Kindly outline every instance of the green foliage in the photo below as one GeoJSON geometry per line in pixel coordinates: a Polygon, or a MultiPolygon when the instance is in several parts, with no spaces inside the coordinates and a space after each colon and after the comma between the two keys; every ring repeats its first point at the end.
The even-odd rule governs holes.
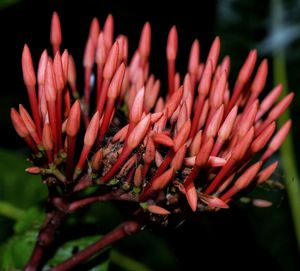
{"type": "Polygon", "coordinates": [[[39,209],[33,207],[29,209],[22,216],[15,224],[14,229],[15,235],[8,240],[0,249],[0,270],[14,270],[21,269],[25,265],[29,258],[35,244],[39,229],[43,220],[44,216],[39,209]]]}
{"type": "Polygon", "coordinates": [[[8,7],[12,5],[14,5],[22,1],[20,0],[0,0],[0,9],[2,9],[8,7]]]}
{"type": "Polygon", "coordinates": [[[41,184],[40,177],[31,175],[25,172],[25,168],[26,168],[32,165],[26,161],[26,157],[16,152],[0,149],[0,180],[1,184],[0,195],[0,200],[9,202],[16,206],[24,209],[29,207],[46,199],[47,191],[45,186],[41,184]]]}
{"type": "Polygon", "coordinates": [[[16,235],[9,240],[4,246],[1,250],[3,252],[0,252],[1,258],[0,267],[2,271],[9,270],[16,270],[21,269],[25,265],[28,260],[30,256],[36,240],[37,235],[37,231],[28,231],[21,235],[16,235]]]}

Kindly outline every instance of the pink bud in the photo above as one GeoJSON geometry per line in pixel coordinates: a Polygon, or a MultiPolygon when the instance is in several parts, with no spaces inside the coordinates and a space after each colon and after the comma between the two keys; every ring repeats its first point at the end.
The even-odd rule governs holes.
{"type": "Polygon", "coordinates": [[[135,127],[129,135],[127,141],[127,146],[131,148],[129,149],[133,149],[139,145],[140,143],[144,138],[150,125],[150,114],[149,114],[141,120],[135,127]]]}
{"type": "Polygon", "coordinates": [[[56,98],[56,94],[57,90],[55,81],[53,69],[52,62],[48,60],[48,61],[45,72],[45,95],[47,102],[55,102],[56,98]]]}
{"type": "Polygon", "coordinates": [[[68,72],[68,80],[73,88],[74,86],[75,88],[76,82],[76,76],[77,78],[76,70],[76,66],[73,58],[72,55],[69,55],[69,59],[68,72]]]}
{"type": "Polygon", "coordinates": [[[36,127],[32,119],[26,109],[25,109],[20,103],[19,108],[20,115],[26,127],[30,133],[35,132],[36,132],[36,127]]]}
{"type": "Polygon", "coordinates": [[[252,73],[256,62],[257,56],[257,51],[255,50],[251,50],[249,53],[247,58],[245,62],[240,70],[237,80],[237,82],[241,82],[244,83],[248,81],[252,73]]]}
{"type": "Polygon", "coordinates": [[[207,98],[204,103],[202,111],[199,119],[198,126],[198,130],[202,128],[206,122],[208,115],[209,107],[209,103],[207,98]]]}
{"type": "MultiPolygon", "coordinates": [[[[62,37],[61,28],[59,17],[57,13],[58,12],[54,12],[52,18],[51,24],[50,41],[53,47],[58,49],[59,48],[62,41],[62,37]]],[[[56,53],[55,51],[54,53],[56,53]]]]}
{"type": "Polygon", "coordinates": [[[142,181],[142,165],[140,165],[136,168],[135,172],[133,182],[134,180],[134,186],[136,187],[140,187],[142,183],[143,179],[142,181]]]}
{"type": "Polygon", "coordinates": [[[238,126],[238,135],[241,137],[245,136],[245,135],[253,124],[255,120],[255,119],[259,104],[259,101],[257,100],[256,99],[246,112],[244,112],[238,126]]]}
{"type": "Polygon", "coordinates": [[[67,135],[73,137],[77,134],[80,127],[80,117],[81,113],[79,100],[76,100],[74,104],[72,105],[67,122],[66,127],[66,131],[67,135]]]}
{"type": "Polygon", "coordinates": [[[160,87],[160,80],[156,80],[152,88],[152,89],[147,92],[145,92],[145,108],[146,112],[149,112],[155,104],[158,96],[159,95],[160,87]]]}
{"type": "Polygon", "coordinates": [[[35,167],[30,167],[25,169],[26,172],[32,174],[37,175],[35,174],[40,174],[41,173],[41,169],[38,167],[37,167],[33,166],[35,167]]]}
{"type": "Polygon", "coordinates": [[[163,145],[169,147],[173,147],[174,145],[174,143],[172,139],[168,136],[161,133],[154,133],[152,137],[152,138],[155,143],[163,145]]]}
{"type": "Polygon", "coordinates": [[[48,57],[47,50],[44,50],[41,56],[39,61],[37,77],[38,77],[38,84],[44,85],[45,77],[45,71],[48,60],[48,57]]]}
{"type": "Polygon", "coordinates": [[[175,26],[173,26],[170,31],[168,36],[167,45],[167,59],[170,60],[175,60],[177,55],[178,45],[178,38],[177,31],[175,26]]]}
{"type": "Polygon", "coordinates": [[[253,126],[252,126],[244,137],[242,138],[241,139],[236,146],[233,151],[232,156],[234,159],[238,160],[242,159],[249,147],[253,139],[254,135],[254,130],[253,126]]]}
{"type": "Polygon", "coordinates": [[[128,55],[128,40],[127,36],[123,36],[122,34],[123,39],[123,43],[122,52],[123,59],[125,62],[126,63],[127,63],[128,55]]]}
{"type": "Polygon", "coordinates": [[[101,32],[98,38],[97,43],[96,56],[96,60],[97,64],[101,65],[105,65],[104,64],[106,60],[107,55],[106,54],[106,50],[105,45],[104,36],[103,32],[101,32]]]}
{"type": "Polygon", "coordinates": [[[97,151],[93,157],[92,161],[91,166],[94,171],[98,171],[100,168],[102,163],[103,155],[103,150],[101,149],[97,151]]]}
{"type": "Polygon", "coordinates": [[[190,146],[190,152],[189,152],[191,156],[193,156],[197,155],[200,149],[202,137],[202,130],[200,130],[196,135],[193,140],[190,146]]]}
{"type": "Polygon", "coordinates": [[[230,58],[228,55],[224,57],[222,61],[221,66],[220,72],[222,73],[222,72],[226,71],[227,75],[229,74],[230,70],[230,58]]]}
{"type": "Polygon", "coordinates": [[[212,75],[213,71],[213,65],[211,60],[208,60],[205,66],[201,80],[198,87],[198,93],[204,97],[206,97],[209,91],[211,84],[212,75]]]}
{"type": "Polygon", "coordinates": [[[121,89],[122,81],[124,77],[125,71],[125,67],[124,63],[121,63],[121,64],[114,75],[108,89],[107,97],[114,100],[119,96],[121,89]]]}
{"type": "Polygon", "coordinates": [[[104,68],[103,73],[103,78],[109,80],[112,78],[115,71],[117,67],[118,56],[119,48],[118,42],[115,42],[111,48],[108,55],[104,68]]]}
{"type": "Polygon", "coordinates": [[[114,20],[112,15],[110,14],[109,14],[104,24],[103,30],[104,36],[105,45],[107,49],[110,49],[112,45],[113,41],[114,29],[114,20]]]}
{"type": "Polygon", "coordinates": [[[271,121],[276,120],[288,107],[292,101],[294,96],[294,93],[292,92],[286,96],[272,109],[268,115],[268,119],[271,121]]]}
{"type": "Polygon", "coordinates": [[[95,49],[92,38],[90,37],[89,37],[86,44],[84,54],[83,62],[83,66],[88,68],[92,68],[94,64],[95,56],[95,49]]]}
{"type": "Polygon", "coordinates": [[[262,161],[258,161],[258,162],[249,167],[239,178],[235,181],[234,186],[238,191],[247,187],[257,174],[262,164],[262,161]]]}
{"type": "Polygon", "coordinates": [[[121,142],[125,140],[128,130],[129,125],[127,125],[125,126],[116,133],[113,138],[112,141],[114,143],[118,141],[122,141],[121,142]]]}
{"type": "Polygon", "coordinates": [[[265,145],[267,144],[274,132],[276,127],[275,122],[272,122],[269,126],[256,137],[251,146],[251,148],[252,152],[256,153],[257,152],[264,148],[265,145]]]}
{"type": "Polygon", "coordinates": [[[281,145],[288,134],[290,130],[292,122],[291,120],[288,120],[279,130],[275,135],[271,141],[269,145],[269,149],[270,148],[274,151],[278,150],[281,145]]]}
{"type": "Polygon", "coordinates": [[[184,102],[181,107],[179,113],[176,125],[176,130],[182,129],[181,128],[185,123],[189,117],[188,116],[187,107],[186,102],[184,102]]]}
{"type": "Polygon", "coordinates": [[[156,205],[148,205],[147,207],[148,211],[154,214],[161,215],[169,215],[170,213],[171,212],[163,208],[156,205]]]}
{"type": "Polygon", "coordinates": [[[218,131],[220,127],[223,116],[224,111],[224,107],[222,104],[215,113],[212,118],[207,128],[206,132],[206,136],[208,137],[212,137],[214,138],[218,132],[218,131]]]}
{"type": "Polygon", "coordinates": [[[142,116],[144,105],[144,100],[145,90],[143,86],[137,93],[134,100],[133,104],[130,110],[130,113],[129,118],[131,122],[135,123],[139,122],[142,116]]]}
{"type": "Polygon", "coordinates": [[[263,89],[265,85],[268,72],[268,63],[266,59],[264,59],[261,63],[258,69],[254,79],[252,83],[251,88],[252,93],[255,93],[255,96],[258,97],[258,96],[261,92],[263,89]]]}
{"type": "Polygon", "coordinates": [[[192,45],[189,58],[188,71],[192,74],[197,74],[199,62],[200,54],[200,44],[198,40],[199,39],[195,39],[192,45]]]}
{"type": "Polygon", "coordinates": [[[198,82],[199,82],[202,76],[204,69],[204,65],[205,67],[204,63],[200,63],[198,67],[197,76],[196,78],[198,82]]]}
{"type": "Polygon", "coordinates": [[[235,105],[227,116],[223,123],[218,132],[218,137],[220,137],[224,141],[228,139],[232,131],[233,125],[235,121],[237,114],[238,110],[238,106],[236,105],[235,105]]]}
{"type": "Polygon", "coordinates": [[[143,28],[140,39],[139,44],[139,49],[140,55],[144,57],[144,58],[148,58],[149,54],[150,54],[151,42],[151,27],[149,22],[146,22],[143,27],[143,28]]]}
{"type": "Polygon", "coordinates": [[[253,199],[252,203],[255,207],[264,208],[272,206],[272,202],[266,200],[260,199],[253,199]]]}
{"type": "Polygon", "coordinates": [[[189,73],[187,73],[184,78],[183,87],[183,92],[184,90],[183,96],[183,100],[187,100],[186,99],[189,93],[190,94],[192,90],[191,82],[191,78],[189,73]]]}
{"type": "Polygon", "coordinates": [[[264,169],[260,171],[258,175],[257,176],[257,184],[260,184],[264,182],[273,174],[276,169],[278,165],[278,161],[276,161],[264,169]]]}
{"type": "Polygon", "coordinates": [[[63,70],[61,56],[59,52],[58,51],[55,55],[53,63],[53,67],[55,78],[57,89],[60,91],[62,91],[64,87],[65,83],[64,73],[63,70]]]}
{"type": "Polygon", "coordinates": [[[282,91],[282,85],[280,84],[273,88],[273,89],[263,100],[260,105],[259,110],[256,117],[256,121],[260,119],[272,106],[275,103],[279,96],[282,91]]]}
{"type": "Polygon", "coordinates": [[[191,126],[191,122],[189,118],[186,122],[178,132],[174,138],[173,140],[174,144],[174,146],[173,148],[176,153],[182,145],[187,141],[190,132],[191,126]]]}
{"type": "Polygon", "coordinates": [[[183,94],[183,87],[181,87],[176,91],[175,91],[171,97],[170,97],[165,106],[165,109],[168,109],[168,118],[170,118],[178,106],[182,98],[183,94]]]}
{"type": "Polygon", "coordinates": [[[198,167],[202,167],[206,165],[208,161],[210,154],[211,153],[214,142],[213,138],[209,137],[207,140],[201,148],[199,152],[196,157],[195,163],[198,167]]]}
{"type": "Polygon", "coordinates": [[[182,166],[186,152],[187,148],[185,144],[183,145],[182,145],[176,153],[171,163],[171,167],[173,167],[175,171],[181,170],[180,169],[182,166]]]}
{"type": "Polygon", "coordinates": [[[227,79],[227,73],[228,72],[224,71],[217,82],[215,89],[211,92],[210,102],[212,107],[215,108],[219,108],[223,102],[224,94],[226,89],[227,79]]]}
{"type": "Polygon", "coordinates": [[[162,164],[164,160],[161,154],[157,151],[155,153],[155,163],[158,168],[159,168],[161,164],[162,164]]]}
{"type": "Polygon", "coordinates": [[[151,185],[151,189],[155,191],[158,191],[164,189],[169,182],[170,182],[172,178],[174,173],[174,169],[172,168],[170,168],[170,169],[166,171],[158,177],[155,179],[153,181],[151,185]]]}
{"type": "Polygon", "coordinates": [[[68,76],[68,71],[69,61],[69,57],[68,50],[65,49],[63,53],[61,58],[63,71],[65,83],[66,84],[68,76]]]}
{"type": "Polygon", "coordinates": [[[19,108],[20,115],[23,121],[31,136],[36,144],[40,144],[41,140],[38,135],[37,133],[36,126],[33,121],[26,109],[25,109],[20,103],[19,108]]]}
{"type": "Polygon", "coordinates": [[[84,138],[84,145],[88,146],[89,147],[93,146],[94,143],[96,139],[98,133],[99,127],[99,121],[100,121],[99,117],[99,113],[97,111],[92,118],[87,128],[84,138]]]}
{"type": "Polygon", "coordinates": [[[164,108],[164,101],[162,97],[159,97],[158,101],[157,102],[155,107],[154,112],[162,112],[164,108]]]}
{"type": "Polygon", "coordinates": [[[186,188],[186,197],[189,204],[193,212],[195,212],[197,208],[197,204],[198,198],[197,191],[193,182],[191,182],[186,188]]]}
{"type": "Polygon", "coordinates": [[[175,90],[179,88],[180,86],[180,74],[177,72],[174,77],[174,88],[175,90]]]}
{"type": "Polygon", "coordinates": [[[25,44],[23,49],[22,58],[22,65],[23,77],[25,85],[28,86],[34,87],[36,83],[36,78],[32,61],[32,59],[30,51],[27,45],[28,44],[25,44]]]}
{"type": "Polygon", "coordinates": [[[51,129],[48,123],[45,123],[43,130],[42,137],[42,142],[45,150],[48,151],[52,151],[54,147],[54,144],[51,129]]]}
{"type": "Polygon", "coordinates": [[[217,36],[213,42],[210,49],[207,59],[212,61],[212,66],[214,72],[217,66],[218,59],[220,50],[220,38],[217,36]]]}
{"type": "Polygon", "coordinates": [[[24,123],[18,112],[13,108],[11,108],[10,114],[12,122],[13,125],[16,131],[20,137],[24,138],[29,135],[29,132],[24,123]]]}
{"type": "Polygon", "coordinates": [[[208,160],[208,165],[211,167],[221,167],[225,165],[227,161],[228,160],[218,157],[214,156],[210,156],[208,160]]]}
{"type": "Polygon", "coordinates": [[[228,209],[229,207],[224,201],[219,198],[218,198],[214,196],[203,194],[201,192],[200,196],[200,200],[209,206],[210,208],[215,209],[215,208],[228,209]]]}
{"type": "Polygon", "coordinates": [[[98,19],[95,17],[94,17],[91,23],[89,33],[89,39],[90,37],[93,43],[94,47],[96,47],[98,36],[100,31],[100,27],[98,19]]]}

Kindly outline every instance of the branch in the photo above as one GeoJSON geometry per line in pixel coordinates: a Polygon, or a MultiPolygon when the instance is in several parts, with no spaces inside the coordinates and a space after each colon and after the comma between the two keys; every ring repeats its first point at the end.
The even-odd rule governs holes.
{"type": "Polygon", "coordinates": [[[96,253],[100,251],[104,248],[113,243],[126,237],[138,232],[141,228],[141,226],[138,222],[134,221],[128,221],[123,223],[113,230],[104,236],[98,241],[81,251],[64,262],[50,270],[53,271],[63,271],[70,270],[74,267],[88,259],[96,253]]]}
{"type": "Polygon", "coordinates": [[[35,247],[29,260],[25,268],[24,267],[24,271],[33,271],[37,270],[40,266],[43,257],[48,247],[53,243],[56,231],[61,224],[64,219],[66,212],[62,210],[56,209],[55,208],[52,212],[48,213],[45,221],[44,224],[40,230],[35,246],[35,247]]]}
{"type": "Polygon", "coordinates": [[[82,176],[78,182],[74,187],[73,192],[78,192],[92,185],[93,185],[92,175],[91,177],[89,174],[85,174],[87,175],[82,176]]]}
{"type": "Polygon", "coordinates": [[[136,201],[132,196],[132,195],[128,193],[123,193],[122,195],[122,191],[118,190],[116,191],[112,191],[109,193],[104,195],[94,196],[89,196],[85,198],[72,202],[69,206],[68,211],[73,212],[79,209],[96,202],[104,202],[112,200],[125,201],[131,201],[135,202],[136,201]]]}

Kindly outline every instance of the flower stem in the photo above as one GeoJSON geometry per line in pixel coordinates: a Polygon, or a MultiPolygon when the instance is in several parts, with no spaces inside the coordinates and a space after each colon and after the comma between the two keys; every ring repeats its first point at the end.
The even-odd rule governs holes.
{"type": "Polygon", "coordinates": [[[74,267],[88,259],[96,253],[100,251],[109,245],[113,243],[137,232],[141,229],[141,225],[135,221],[128,221],[123,223],[113,230],[104,236],[99,240],[73,256],[64,262],[55,267],[50,271],[63,271],[70,270],[74,267]]]}
{"type": "Polygon", "coordinates": [[[31,256],[25,268],[24,267],[24,271],[33,271],[38,270],[41,264],[43,258],[46,252],[49,247],[53,243],[57,229],[60,227],[66,215],[65,211],[60,209],[56,209],[56,206],[52,211],[48,213],[45,221],[41,229],[40,230],[36,243],[31,256]]]}

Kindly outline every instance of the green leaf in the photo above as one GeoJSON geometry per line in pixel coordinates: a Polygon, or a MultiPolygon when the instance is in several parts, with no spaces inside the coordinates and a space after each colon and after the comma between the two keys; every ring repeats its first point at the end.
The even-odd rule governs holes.
{"type": "Polygon", "coordinates": [[[6,271],[7,270],[15,270],[23,268],[27,262],[30,256],[36,241],[37,236],[39,232],[31,230],[26,232],[21,235],[17,235],[13,237],[5,244],[1,250],[0,270],[6,271]]]}
{"type": "Polygon", "coordinates": [[[20,234],[27,232],[25,231],[34,230],[39,230],[45,215],[42,213],[41,212],[41,211],[34,207],[32,207],[26,212],[20,220],[18,220],[14,227],[14,229],[15,233],[20,234]]]}
{"type": "Polygon", "coordinates": [[[1,201],[0,202],[0,215],[4,216],[5,217],[9,218],[13,220],[17,220],[21,218],[24,214],[24,211],[21,209],[16,207],[10,203],[9,202],[1,201]]]}
{"type": "MultiPolygon", "coordinates": [[[[47,265],[43,270],[48,270],[52,267],[56,265],[61,263],[71,257],[77,252],[80,251],[85,248],[89,245],[97,241],[101,236],[97,235],[95,236],[89,236],[74,240],[69,241],[67,242],[58,249],[53,258],[49,261],[47,265]]],[[[93,267],[88,270],[91,271],[107,271],[109,267],[109,256],[104,259],[102,259],[94,263],[96,266],[93,267]]],[[[103,254],[102,252],[101,255],[103,254]]]]}
{"type": "Polygon", "coordinates": [[[34,176],[29,174],[25,172],[25,169],[32,165],[26,161],[26,157],[17,152],[0,149],[0,177],[1,183],[0,196],[0,200],[9,202],[18,207],[25,209],[29,207],[46,199],[47,191],[46,186],[40,182],[40,176],[34,176]]]}
{"type": "Polygon", "coordinates": [[[0,252],[0,270],[14,270],[23,268],[27,262],[35,245],[36,239],[38,235],[38,231],[42,223],[44,216],[37,208],[29,208],[16,223],[14,226],[14,230],[16,235],[11,238],[1,247],[0,252]]]}
{"type": "Polygon", "coordinates": [[[47,190],[45,185],[40,180],[40,176],[34,176],[25,172],[25,168],[26,168],[32,165],[26,161],[26,157],[18,152],[0,149],[0,201],[6,204],[2,205],[2,211],[0,215],[0,242],[5,241],[10,237],[13,232],[12,231],[13,220],[18,218],[21,210],[25,210],[32,206],[45,201],[47,197],[47,190]]]}

